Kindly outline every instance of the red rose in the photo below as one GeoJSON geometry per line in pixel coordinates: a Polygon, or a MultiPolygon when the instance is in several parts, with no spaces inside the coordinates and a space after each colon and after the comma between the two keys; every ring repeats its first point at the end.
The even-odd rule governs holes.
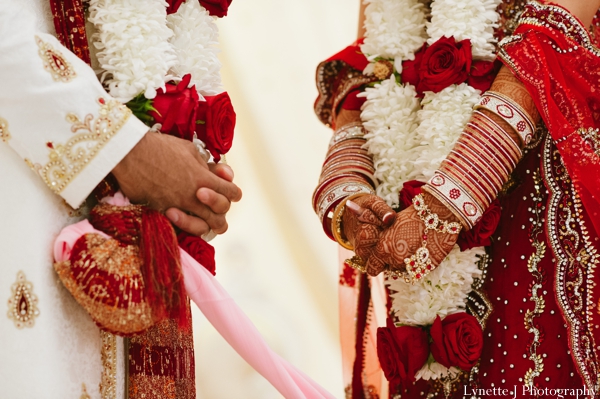
{"type": "Polygon", "coordinates": [[[402,210],[411,206],[412,206],[412,199],[417,195],[422,193],[421,187],[426,183],[415,180],[411,180],[413,181],[408,181],[403,184],[403,187],[399,194],[399,203],[402,210]]]}
{"type": "Polygon", "coordinates": [[[215,252],[214,247],[212,246],[200,237],[188,234],[189,233],[181,232],[176,236],[180,247],[212,274],[216,275],[215,252]]]}
{"type": "Polygon", "coordinates": [[[461,252],[475,247],[491,245],[491,237],[497,228],[501,214],[501,209],[499,201],[497,199],[490,204],[490,205],[483,215],[481,219],[473,228],[468,231],[464,230],[461,231],[457,240],[457,244],[460,246],[461,252]]]}
{"type": "Polygon", "coordinates": [[[196,115],[198,107],[199,96],[194,86],[188,88],[191,77],[189,74],[183,77],[182,81],[178,84],[166,84],[166,90],[160,89],[154,99],[152,104],[156,111],[151,111],[150,114],[154,119],[156,123],[162,124],[161,132],[191,141],[193,140],[193,136],[196,129],[196,115]]]}
{"type": "Polygon", "coordinates": [[[419,72],[423,56],[427,48],[425,43],[422,48],[418,50],[415,54],[415,59],[403,61],[402,65],[402,69],[401,78],[402,83],[407,83],[417,87],[419,83],[420,77],[419,72]]]}
{"type": "Polygon", "coordinates": [[[454,366],[468,372],[476,363],[481,355],[483,344],[483,333],[480,325],[474,317],[465,313],[456,313],[445,317],[443,321],[437,316],[430,330],[432,341],[430,348],[434,359],[439,363],[448,368],[454,366]]]}
{"type": "Polygon", "coordinates": [[[453,84],[459,84],[465,82],[469,74],[472,59],[470,39],[466,39],[457,43],[454,38],[442,37],[428,48],[425,52],[421,61],[419,69],[419,82],[417,88],[417,92],[432,91],[436,93],[453,84]]]}
{"type": "Polygon", "coordinates": [[[387,320],[387,326],[378,328],[377,335],[377,352],[379,361],[385,376],[392,386],[397,386],[399,383],[405,386],[414,380],[415,373],[425,364],[429,356],[428,336],[425,330],[418,327],[407,326],[395,327],[390,319],[387,320]]]}
{"type": "Polygon", "coordinates": [[[496,60],[492,62],[486,61],[474,61],[471,68],[470,72],[470,76],[468,77],[467,82],[470,86],[483,92],[487,91],[490,87],[501,66],[500,62],[496,60]]]}
{"type": "Polygon", "coordinates": [[[199,0],[200,4],[208,11],[211,16],[215,16],[220,18],[227,15],[227,11],[232,1],[233,0],[199,0]]]}
{"type": "Polygon", "coordinates": [[[176,13],[179,8],[184,2],[186,0],[167,0],[168,5],[166,10],[167,14],[171,14],[176,13]]]}
{"type": "Polygon", "coordinates": [[[200,123],[196,125],[196,130],[198,138],[204,142],[216,161],[220,161],[220,156],[227,153],[231,147],[232,143],[236,119],[236,115],[227,92],[224,92],[218,95],[207,97],[205,102],[199,103],[196,119],[200,123]]]}

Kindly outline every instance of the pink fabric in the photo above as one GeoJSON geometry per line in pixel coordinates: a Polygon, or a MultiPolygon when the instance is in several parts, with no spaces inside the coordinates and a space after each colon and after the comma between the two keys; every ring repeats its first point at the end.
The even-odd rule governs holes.
{"type": "MultiPolygon", "coordinates": [[[[266,379],[287,399],[303,399],[336,398],[303,373],[277,355],[266,343],[252,322],[243,312],[210,272],[209,272],[189,255],[181,249],[181,262],[186,290],[189,296],[215,328],[238,354],[266,379]]],[[[84,221],[69,226],[62,230],[55,242],[54,249],[54,257],[57,262],[68,260],[73,246],[82,235],[90,233],[98,234],[108,238],[106,234],[94,229],[88,221],[84,221]]]]}

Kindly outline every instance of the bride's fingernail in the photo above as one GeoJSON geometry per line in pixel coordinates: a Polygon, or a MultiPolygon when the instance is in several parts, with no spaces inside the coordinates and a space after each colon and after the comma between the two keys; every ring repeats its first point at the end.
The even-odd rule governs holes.
{"type": "Polygon", "coordinates": [[[355,214],[359,215],[363,212],[361,211],[364,209],[354,202],[350,200],[346,202],[346,207],[355,213],[355,214]]]}
{"type": "Polygon", "coordinates": [[[392,212],[389,212],[385,214],[382,219],[383,224],[387,226],[392,224],[395,221],[396,213],[392,212]]]}

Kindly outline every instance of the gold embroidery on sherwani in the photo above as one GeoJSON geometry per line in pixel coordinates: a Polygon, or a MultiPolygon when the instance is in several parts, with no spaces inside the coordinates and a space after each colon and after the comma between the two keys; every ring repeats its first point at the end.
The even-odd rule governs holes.
{"type": "Polygon", "coordinates": [[[77,115],[71,113],[67,114],[66,119],[71,125],[71,131],[75,134],[64,144],[49,142],[45,144],[49,151],[49,162],[40,168],[36,168],[45,182],[54,192],[59,193],[77,176],[105,145],[122,127],[132,113],[126,106],[115,100],[99,98],[98,103],[100,107],[98,117],[88,113],[84,118],[82,122],[77,115]]]}
{"type": "Polygon", "coordinates": [[[8,122],[4,119],[0,117],[0,139],[5,142],[9,142],[8,141],[11,137],[10,130],[9,132],[8,126],[8,122]]]}
{"type": "Polygon", "coordinates": [[[99,385],[100,389],[100,394],[102,399],[116,399],[117,395],[116,393],[117,377],[117,341],[115,335],[101,330],[102,345],[101,352],[101,359],[103,368],[101,376],[101,381],[99,385]]]}
{"type": "Polygon", "coordinates": [[[74,79],[77,75],[71,65],[62,54],[51,45],[43,41],[40,37],[36,36],[35,38],[39,49],[38,53],[43,61],[44,67],[51,75],[54,80],[58,82],[68,82],[74,79]]]}
{"type": "Polygon", "coordinates": [[[85,383],[82,383],[82,393],[80,397],[80,399],[91,399],[90,395],[88,394],[87,389],[85,383]]]}
{"type": "Polygon", "coordinates": [[[17,274],[17,280],[11,287],[12,292],[8,304],[9,309],[8,314],[9,319],[13,320],[16,327],[20,329],[24,327],[34,327],[35,317],[39,316],[39,311],[37,307],[38,300],[36,295],[33,292],[33,284],[26,279],[25,275],[21,270],[17,274]]]}

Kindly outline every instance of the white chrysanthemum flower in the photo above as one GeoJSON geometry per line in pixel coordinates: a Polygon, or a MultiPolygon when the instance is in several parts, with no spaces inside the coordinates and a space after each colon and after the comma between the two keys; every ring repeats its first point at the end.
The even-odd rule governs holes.
{"type": "Polygon", "coordinates": [[[419,103],[414,86],[410,85],[398,85],[393,74],[389,79],[385,80],[371,88],[367,88],[363,94],[367,99],[362,109],[361,117],[364,127],[369,132],[366,136],[367,142],[365,146],[373,158],[376,169],[375,176],[381,183],[377,188],[377,194],[392,206],[398,205],[398,194],[406,177],[413,168],[413,164],[404,157],[416,144],[413,133],[417,126],[417,116],[416,112],[419,108],[419,103]]]}
{"type": "Polygon", "coordinates": [[[428,181],[442,162],[448,155],[464,129],[472,114],[472,108],[480,101],[480,92],[464,83],[459,85],[452,85],[444,89],[440,93],[426,92],[421,102],[422,108],[418,113],[419,126],[415,132],[416,139],[419,145],[414,148],[410,158],[414,160],[415,168],[407,177],[408,180],[428,181]]]}
{"type": "Polygon", "coordinates": [[[99,50],[97,56],[101,67],[104,71],[101,78],[108,87],[109,94],[125,103],[142,92],[148,98],[154,98],[157,88],[164,87],[165,82],[172,78],[166,74],[176,61],[176,57],[168,40],[174,33],[166,26],[166,9],[167,3],[163,0],[149,0],[142,2],[138,0],[90,0],[89,19],[95,26],[98,31],[92,37],[94,46],[99,50]]]}
{"type": "Polygon", "coordinates": [[[494,30],[499,19],[496,9],[501,0],[435,0],[432,4],[431,21],[427,23],[428,44],[432,44],[443,36],[449,37],[454,36],[457,42],[466,39],[471,39],[473,59],[494,60],[495,45],[494,30]]]}
{"type": "Polygon", "coordinates": [[[377,57],[381,57],[389,59],[414,59],[414,53],[426,42],[425,27],[425,17],[424,6],[419,0],[366,0],[367,6],[365,10],[365,22],[366,34],[364,42],[361,46],[361,51],[371,60],[377,57]]]}
{"type": "Polygon", "coordinates": [[[441,264],[433,271],[421,280],[413,284],[407,283],[402,279],[387,278],[385,283],[391,291],[392,307],[396,321],[403,324],[412,325],[431,325],[438,315],[442,318],[453,313],[464,311],[466,304],[467,295],[470,291],[475,278],[481,276],[481,271],[477,265],[479,257],[485,254],[484,248],[480,247],[461,252],[459,246],[455,247],[441,264]]]}
{"type": "Polygon", "coordinates": [[[434,380],[450,376],[454,377],[459,374],[459,369],[452,367],[449,369],[442,365],[436,362],[430,364],[426,364],[416,373],[415,378],[417,380],[421,379],[426,380],[434,380]]]}
{"type": "Polygon", "coordinates": [[[218,94],[223,91],[220,73],[221,64],[217,56],[218,50],[218,29],[215,22],[215,17],[210,16],[207,10],[201,6],[197,0],[188,0],[181,5],[176,13],[167,16],[167,25],[175,34],[170,40],[177,56],[177,63],[171,70],[174,75],[180,78],[188,73],[192,75],[191,82],[202,96],[210,96],[218,94]]]}

